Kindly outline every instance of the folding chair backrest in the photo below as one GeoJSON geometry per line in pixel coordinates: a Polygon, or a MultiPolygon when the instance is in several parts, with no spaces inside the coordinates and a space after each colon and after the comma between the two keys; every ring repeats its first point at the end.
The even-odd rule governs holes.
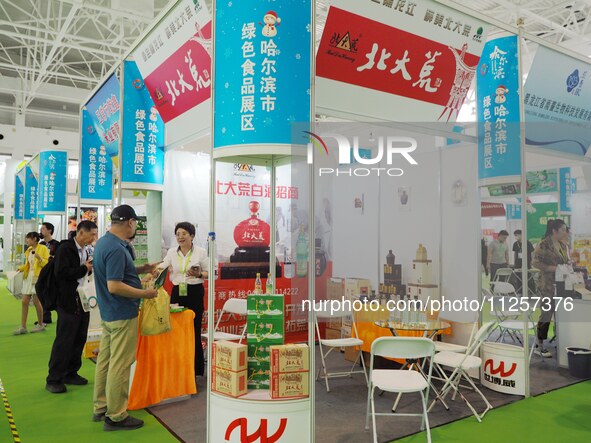
{"type": "Polygon", "coordinates": [[[327,304],[322,301],[320,301],[315,303],[314,310],[315,315],[317,319],[327,319],[347,317],[353,315],[349,305],[341,302],[335,303],[333,307],[329,300],[327,304]]]}
{"type": "Polygon", "coordinates": [[[247,299],[231,298],[226,301],[223,306],[223,311],[230,313],[242,315],[247,315],[247,299]]]}
{"type": "Polygon", "coordinates": [[[513,271],[511,268],[499,268],[496,273],[494,281],[505,281],[512,275],[513,271]]]}
{"type": "Polygon", "coordinates": [[[496,325],[496,322],[492,321],[483,324],[477,332],[474,339],[472,346],[467,350],[467,354],[473,355],[477,352],[481,345],[488,337],[496,325]]]}
{"type": "Polygon", "coordinates": [[[373,341],[371,348],[371,352],[372,356],[380,356],[388,358],[413,359],[428,357],[432,358],[435,351],[435,346],[432,340],[427,338],[407,337],[381,337],[373,341]]]}

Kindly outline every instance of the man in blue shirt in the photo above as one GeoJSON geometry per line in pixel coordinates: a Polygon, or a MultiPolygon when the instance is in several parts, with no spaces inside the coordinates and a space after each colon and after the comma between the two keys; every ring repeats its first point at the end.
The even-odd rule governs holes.
{"type": "Polygon", "coordinates": [[[102,320],[103,332],[96,368],[94,394],[94,421],[106,420],[103,426],[104,431],[131,430],[143,427],[143,421],[128,415],[127,410],[130,375],[130,369],[135,359],[138,336],[138,311],[141,298],[153,298],[157,296],[157,289],[143,290],[138,273],[151,272],[156,265],[146,265],[136,268],[133,259],[133,251],[129,243],[134,238],[137,224],[137,216],[133,208],[127,205],[122,205],[113,209],[111,216],[111,229],[96,244],[93,265],[98,303],[102,320]]]}

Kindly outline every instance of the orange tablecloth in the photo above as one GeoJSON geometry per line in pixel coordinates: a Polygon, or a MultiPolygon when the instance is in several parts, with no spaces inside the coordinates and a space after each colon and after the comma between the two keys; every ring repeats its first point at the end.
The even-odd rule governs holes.
{"type": "Polygon", "coordinates": [[[128,410],[142,409],[166,399],[197,393],[196,389],[194,367],[195,341],[193,320],[195,313],[189,309],[182,312],[171,314],[171,323],[172,329],[169,333],[152,336],[139,336],[136,357],[136,368],[129,397],[128,410]]]}
{"type": "MultiPolygon", "coordinates": [[[[380,337],[384,336],[391,337],[393,333],[387,328],[378,326],[371,322],[364,321],[362,322],[357,322],[356,325],[358,333],[360,339],[364,341],[362,348],[363,351],[370,352],[373,341],[380,337]]],[[[400,336],[423,337],[425,332],[421,331],[409,331],[397,330],[397,335],[400,336]]],[[[444,334],[451,334],[451,327],[440,331],[435,335],[444,334]]]]}

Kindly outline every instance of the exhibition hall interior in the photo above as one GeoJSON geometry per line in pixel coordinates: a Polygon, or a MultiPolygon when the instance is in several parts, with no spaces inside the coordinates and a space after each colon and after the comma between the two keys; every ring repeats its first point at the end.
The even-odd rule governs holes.
{"type": "Polygon", "coordinates": [[[364,443],[588,441],[591,434],[591,94],[591,2],[587,0],[221,0],[0,0],[0,421],[0,442],[364,443]]]}

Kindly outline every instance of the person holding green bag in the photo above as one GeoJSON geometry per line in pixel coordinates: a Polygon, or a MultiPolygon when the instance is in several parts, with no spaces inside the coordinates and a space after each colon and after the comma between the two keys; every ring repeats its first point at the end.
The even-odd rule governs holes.
{"type": "Polygon", "coordinates": [[[209,261],[206,249],[193,244],[196,231],[194,225],[188,222],[180,222],[175,225],[175,234],[178,246],[170,249],[159,267],[164,268],[170,267],[169,274],[173,287],[171,295],[171,303],[186,307],[195,313],[194,323],[195,343],[195,376],[204,376],[204,357],[201,342],[201,327],[204,308],[204,291],[203,280],[208,277],[209,261]]]}

